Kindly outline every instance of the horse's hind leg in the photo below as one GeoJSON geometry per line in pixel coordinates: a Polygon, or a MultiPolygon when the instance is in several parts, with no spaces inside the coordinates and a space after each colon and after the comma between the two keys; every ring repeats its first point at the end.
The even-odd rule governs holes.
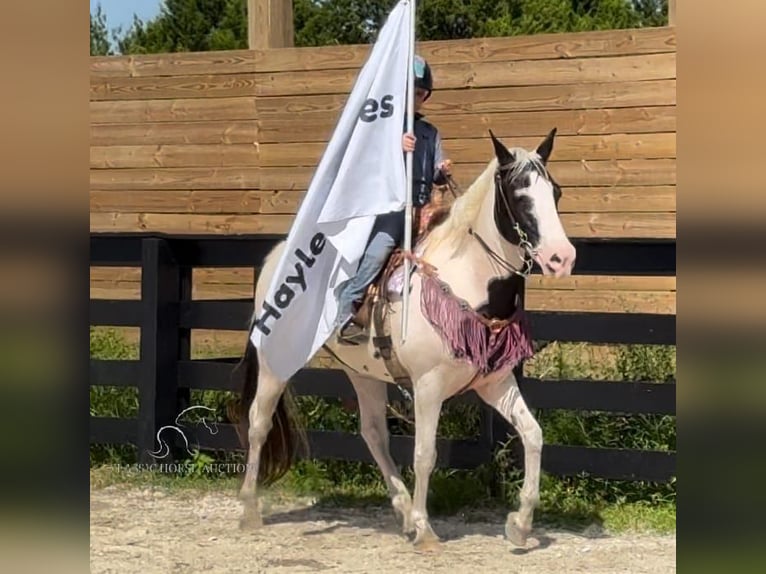
{"type": "Polygon", "coordinates": [[[506,535],[511,542],[518,546],[526,545],[527,537],[531,531],[534,510],[539,501],[539,486],[541,455],[543,440],[541,428],[529,410],[520,392],[515,378],[512,374],[508,377],[496,383],[491,383],[477,390],[480,397],[488,404],[494,407],[507,421],[513,425],[520,436],[523,444],[525,459],[524,481],[520,494],[520,504],[518,512],[509,513],[506,524],[506,535]]]}
{"type": "Polygon", "coordinates": [[[287,383],[278,379],[265,365],[261,364],[257,376],[257,389],[248,413],[249,420],[248,437],[249,446],[245,476],[239,495],[244,507],[244,513],[239,525],[243,528],[256,528],[262,525],[261,511],[257,495],[257,486],[262,450],[273,424],[273,417],[280,398],[285,389],[287,383]]]}
{"type": "Polygon", "coordinates": [[[411,497],[391,456],[389,448],[389,435],[386,417],[387,391],[387,384],[379,380],[361,376],[348,374],[357,394],[360,413],[360,428],[361,434],[380,470],[387,486],[394,510],[402,520],[404,534],[414,531],[411,516],[412,502],[411,497]]]}

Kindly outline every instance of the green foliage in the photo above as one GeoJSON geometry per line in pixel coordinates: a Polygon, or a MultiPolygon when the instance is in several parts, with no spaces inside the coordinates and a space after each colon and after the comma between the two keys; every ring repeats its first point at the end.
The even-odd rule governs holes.
{"type": "Polygon", "coordinates": [[[97,5],[95,14],[90,14],[90,56],[104,56],[113,54],[109,40],[106,17],[100,4],[97,5]]]}
{"type": "MultiPolygon", "coordinates": [[[[658,26],[667,24],[667,0],[420,0],[417,10],[417,36],[419,40],[437,40],[658,26]]],[[[130,29],[112,31],[115,42],[122,54],[220,50],[247,48],[247,0],[166,0],[160,14],[146,23],[136,17],[130,29]]],[[[396,0],[293,0],[294,43],[297,47],[372,43],[396,0]]],[[[94,54],[94,19],[91,15],[91,53],[94,54]]],[[[98,31],[98,39],[106,36],[105,19],[98,31]]]]}
{"type": "Polygon", "coordinates": [[[296,46],[316,46],[338,44],[352,44],[369,43],[375,40],[378,31],[392,7],[396,4],[396,0],[294,0],[293,6],[294,16],[294,41],[296,46]]]}
{"type": "Polygon", "coordinates": [[[127,54],[222,50],[247,48],[247,0],[165,0],[159,15],[145,23],[135,16],[132,26],[124,33],[120,30],[115,31],[115,37],[120,53],[127,54]]]}
{"type": "Polygon", "coordinates": [[[675,360],[676,356],[675,347],[667,346],[637,345],[621,346],[618,352],[616,366],[622,380],[647,381],[667,381],[675,378],[675,360]]]}
{"type": "Polygon", "coordinates": [[[99,328],[90,326],[90,358],[95,359],[110,359],[114,360],[125,359],[138,359],[139,354],[137,345],[130,345],[125,339],[117,330],[108,328],[99,328]]]}

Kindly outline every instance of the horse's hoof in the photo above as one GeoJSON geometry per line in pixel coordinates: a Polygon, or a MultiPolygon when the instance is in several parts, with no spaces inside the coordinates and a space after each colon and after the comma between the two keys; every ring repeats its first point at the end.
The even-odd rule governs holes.
{"type": "Polygon", "coordinates": [[[262,518],[260,514],[246,514],[239,520],[239,528],[242,530],[258,530],[263,526],[263,522],[262,518]]]}
{"type": "Polygon", "coordinates": [[[441,551],[441,542],[437,535],[432,530],[428,525],[425,530],[422,530],[417,534],[413,544],[416,551],[418,552],[431,553],[441,551]]]}
{"type": "Polygon", "coordinates": [[[507,539],[516,546],[521,547],[525,547],[527,542],[527,538],[530,532],[528,529],[523,529],[515,522],[515,513],[508,517],[505,528],[505,534],[507,539]]]}
{"type": "Polygon", "coordinates": [[[427,536],[420,540],[415,540],[414,544],[414,548],[416,552],[423,553],[435,553],[440,552],[442,548],[441,543],[439,538],[435,536],[427,536]]]}

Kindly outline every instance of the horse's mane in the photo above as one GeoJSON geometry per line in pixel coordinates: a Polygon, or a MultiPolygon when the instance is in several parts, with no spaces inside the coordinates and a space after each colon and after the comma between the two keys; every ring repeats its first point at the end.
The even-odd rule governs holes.
{"type": "MultiPolygon", "coordinates": [[[[450,214],[444,221],[430,232],[426,240],[425,246],[427,250],[445,242],[452,244],[455,249],[459,248],[462,242],[467,236],[468,228],[475,223],[486,195],[490,190],[494,190],[494,175],[498,165],[498,160],[494,157],[488,164],[485,169],[471,185],[465,193],[456,199],[450,210],[450,214]]],[[[509,150],[513,155],[515,159],[512,170],[507,177],[514,178],[530,167],[539,171],[545,169],[537,153],[528,151],[522,148],[513,148],[509,150]]]]}

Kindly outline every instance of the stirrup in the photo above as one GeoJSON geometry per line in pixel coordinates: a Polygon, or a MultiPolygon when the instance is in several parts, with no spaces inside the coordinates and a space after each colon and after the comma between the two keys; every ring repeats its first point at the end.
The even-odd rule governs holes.
{"type": "Polygon", "coordinates": [[[357,345],[365,343],[368,339],[368,334],[364,327],[355,322],[352,316],[339,330],[337,338],[339,343],[349,345],[357,345]]]}

